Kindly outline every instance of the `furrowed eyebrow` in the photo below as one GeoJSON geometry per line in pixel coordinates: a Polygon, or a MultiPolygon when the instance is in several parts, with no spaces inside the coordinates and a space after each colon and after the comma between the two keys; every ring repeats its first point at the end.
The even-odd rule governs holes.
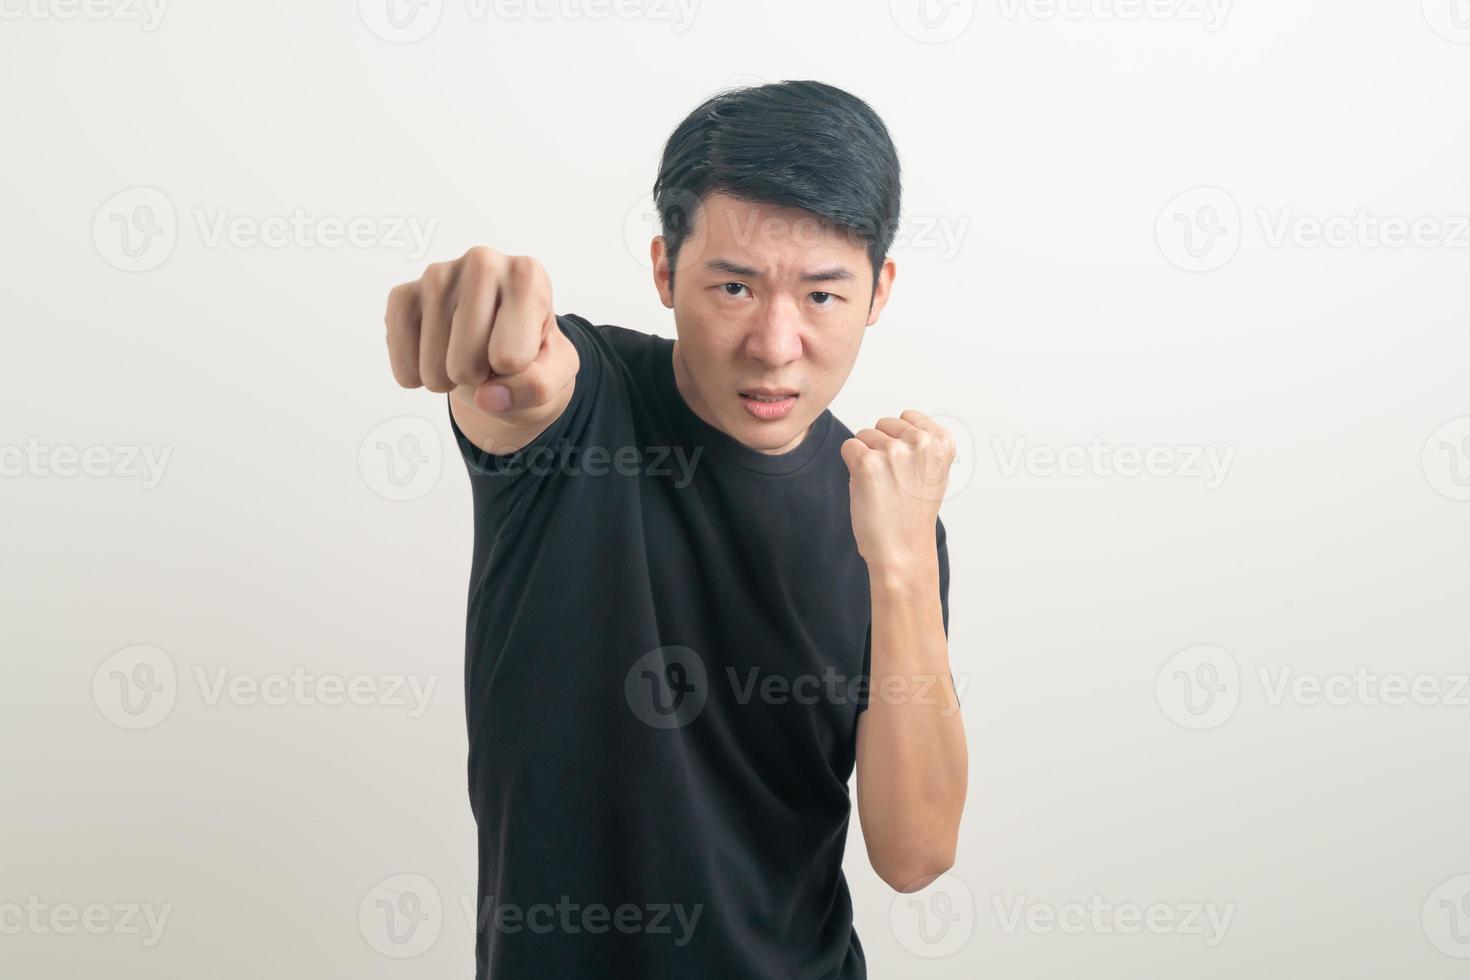
{"type": "Polygon", "coordinates": [[[706,268],[711,271],[747,278],[757,278],[761,275],[760,271],[722,258],[716,258],[705,262],[706,268]]]}
{"type": "Polygon", "coordinates": [[[806,282],[830,282],[851,280],[855,278],[854,274],[848,269],[840,267],[823,271],[803,274],[802,280],[806,282]]]}
{"type": "MultiPolygon", "coordinates": [[[[758,278],[762,276],[762,271],[722,258],[707,260],[704,267],[709,271],[747,278],[758,278]]],[[[815,272],[805,273],[800,277],[803,282],[814,283],[848,281],[855,278],[854,273],[843,266],[815,272]]]]}

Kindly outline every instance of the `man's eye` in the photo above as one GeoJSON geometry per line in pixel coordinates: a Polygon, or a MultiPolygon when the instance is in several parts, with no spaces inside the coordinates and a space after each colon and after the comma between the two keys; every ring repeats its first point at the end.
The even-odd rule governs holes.
{"type": "Polygon", "coordinates": [[[723,283],[721,288],[730,296],[736,296],[740,295],[739,290],[746,289],[745,284],[737,282],[723,283]]]}
{"type": "Polygon", "coordinates": [[[816,291],[810,294],[813,299],[817,304],[822,306],[829,305],[835,305],[835,301],[839,298],[834,294],[828,292],[816,291]]]}

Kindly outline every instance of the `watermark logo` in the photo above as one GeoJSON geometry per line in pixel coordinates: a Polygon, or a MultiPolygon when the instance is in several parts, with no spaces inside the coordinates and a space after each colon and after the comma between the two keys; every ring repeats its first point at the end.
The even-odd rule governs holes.
{"type": "MultiPolygon", "coordinates": [[[[494,19],[499,22],[524,21],[540,22],[601,21],[609,20],[662,22],[669,23],[675,33],[684,33],[693,23],[701,0],[465,0],[464,13],[468,20],[478,22],[494,19]]],[[[358,0],[359,16],[371,34],[389,43],[404,44],[422,40],[437,29],[443,17],[444,0],[358,0]]]]}
{"type": "Polygon", "coordinates": [[[1436,949],[1448,956],[1460,959],[1470,959],[1470,874],[1461,874],[1446,880],[1434,889],[1426,899],[1422,909],[1422,923],[1426,936],[1436,949]]]}
{"type": "MultiPolygon", "coordinates": [[[[625,213],[623,223],[624,241],[630,255],[647,271],[652,271],[651,240],[665,232],[655,198],[650,190],[633,202],[625,213]]],[[[675,189],[667,191],[665,197],[670,215],[670,234],[677,228],[691,228],[702,209],[699,196],[685,191],[675,189]]],[[[693,245],[693,239],[686,235],[679,252],[674,270],[677,282],[677,270],[688,268],[700,260],[701,254],[693,245]]]]}
{"type": "Polygon", "coordinates": [[[792,675],[764,671],[758,666],[752,666],[742,673],[734,667],[726,665],[724,672],[735,703],[745,707],[753,702],[768,705],[798,704],[805,706],[828,704],[837,706],[879,703],[898,705],[911,704],[940,707],[942,716],[948,717],[959,711],[972,675],[884,673],[876,683],[866,674],[847,676],[828,665],[820,675],[808,673],[792,675]],[[952,680],[955,694],[952,699],[948,695],[946,679],[952,680]]]}
{"type": "Polygon", "coordinates": [[[363,898],[358,909],[359,929],[370,946],[384,956],[399,959],[416,957],[429,950],[439,938],[443,925],[443,907],[440,893],[432,881],[422,875],[405,873],[393,876],[374,885],[363,898]]]}
{"type": "Polygon", "coordinates": [[[929,415],[929,419],[943,427],[954,450],[952,461],[946,466],[941,455],[924,455],[924,465],[914,468],[897,466],[895,474],[901,488],[909,495],[921,500],[936,501],[948,500],[963,491],[971,481],[975,472],[976,446],[973,434],[960,418],[946,415],[929,415]]]}
{"type": "Polygon", "coordinates": [[[1229,14],[1232,0],[997,0],[1001,15],[1005,20],[1016,20],[1023,16],[1030,19],[1046,21],[1169,21],[1201,24],[1208,33],[1217,32],[1224,26],[1229,14]]]}
{"type": "MultiPolygon", "coordinates": [[[[267,706],[335,707],[343,705],[405,709],[409,719],[416,720],[426,715],[439,680],[438,675],[356,673],[349,675],[311,672],[298,664],[289,671],[255,675],[236,672],[226,666],[216,666],[212,671],[196,664],[191,673],[201,701],[208,708],[228,704],[240,707],[267,706]]],[[[111,654],[93,675],[93,701],[103,717],[124,729],[139,730],[159,725],[169,717],[184,686],[170,656],[156,646],[138,645],[111,654]]]]}
{"type": "Polygon", "coordinates": [[[1274,670],[1262,664],[1256,669],[1267,706],[1276,707],[1288,704],[1304,707],[1329,706],[1333,707],[1366,706],[1470,707],[1470,674],[1408,674],[1396,672],[1380,673],[1360,664],[1352,672],[1340,671],[1323,674],[1297,671],[1291,664],[1274,670]]]}
{"type": "MultiPolygon", "coordinates": [[[[1290,206],[1254,208],[1254,221],[1261,245],[1269,249],[1394,251],[1405,250],[1456,252],[1470,251],[1470,214],[1415,215],[1384,213],[1365,207],[1333,213],[1305,214],[1290,206]]],[[[1218,187],[1199,187],[1179,194],[1158,215],[1155,234],[1162,255],[1176,267],[1193,272],[1213,272],[1233,260],[1242,243],[1246,228],[1234,197],[1218,187]]]]}
{"type": "Polygon", "coordinates": [[[923,890],[915,893],[896,893],[890,905],[889,919],[892,932],[903,947],[914,955],[928,959],[938,959],[956,955],[969,943],[976,929],[976,908],[972,893],[961,879],[946,872],[923,890]]]}
{"type": "Polygon", "coordinates": [[[136,645],[119,650],[106,658],[94,673],[92,687],[94,704],[105,719],[123,729],[140,730],[150,728],[164,721],[173,710],[178,694],[177,676],[173,662],[166,652],[152,645],[136,645]]]}
{"type": "Polygon", "coordinates": [[[947,262],[955,259],[964,247],[972,222],[969,215],[933,214],[904,214],[896,225],[891,247],[894,252],[929,253],[935,254],[940,261],[947,262]]]}
{"type": "Polygon", "coordinates": [[[969,427],[958,417],[947,415],[933,415],[929,417],[948,431],[955,449],[942,499],[947,500],[956,496],[968,487],[974,476],[978,454],[977,443],[969,427]]]}
{"type": "Polygon", "coordinates": [[[138,480],[144,490],[154,489],[160,484],[174,447],[129,444],[76,446],[68,445],[49,445],[31,437],[23,444],[0,444],[0,478],[55,478],[68,479],[80,476],[98,479],[115,479],[138,480]]]}
{"type": "Polygon", "coordinates": [[[685,446],[640,446],[626,445],[615,447],[597,445],[581,446],[563,438],[555,445],[545,444],[504,456],[494,456],[480,451],[471,455],[467,463],[476,475],[512,478],[525,474],[543,478],[557,473],[567,477],[603,477],[611,475],[626,477],[647,477],[668,480],[675,489],[686,489],[693,481],[704,447],[696,445],[691,453],[685,446]]]}
{"type": "Polygon", "coordinates": [[[1289,206],[1273,211],[1267,208],[1257,208],[1257,216],[1265,243],[1270,249],[1283,249],[1289,245],[1299,249],[1327,248],[1332,249],[1397,250],[1411,247],[1420,250],[1470,250],[1470,216],[1462,215],[1383,215],[1366,208],[1359,208],[1350,213],[1322,215],[1302,214],[1289,206]]]}
{"type": "Polygon", "coordinates": [[[1224,267],[1235,255],[1241,242],[1241,223],[1239,207],[1231,195],[1218,187],[1202,186],[1182,192],[1165,205],[1157,217],[1155,231],[1157,244],[1164,257],[1175,266],[1188,272],[1208,272],[1224,267]]]}
{"type": "Polygon", "coordinates": [[[228,208],[194,208],[192,213],[201,242],[206,248],[217,249],[227,245],[238,250],[261,246],[272,249],[387,249],[403,251],[411,261],[422,259],[428,252],[438,219],[407,215],[356,215],[346,218],[335,215],[315,215],[298,206],[288,214],[254,215],[237,213],[228,208]]]}
{"type": "Polygon", "coordinates": [[[403,501],[418,499],[432,491],[439,481],[443,466],[443,445],[437,426],[420,416],[400,416],[381,423],[364,438],[358,449],[358,467],[365,484],[375,493],[388,500],[403,501]]]}
{"type": "Polygon", "coordinates": [[[144,948],[153,948],[161,940],[174,907],[171,903],[159,905],[148,903],[89,903],[82,906],[67,902],[47,903],[37,895],[29,895],[25,902],[0,902],[0,935],[74,935],[81,931],[96,936],[118,936],[138,939],[144,948]]]}
{"type": "Polygon", "coordinates": [[[1176,724],[1189,730],[1204,730],[1217,727],[1228,721],[1238,706],[1242,688],[1239,665],[1230,651],[1216,645],[1202,644],[1179,651],[1167,660],[1156,676],[1156,700],[1165,715],[1176,724]]]}
{"type": "Polygon", "coordinates": [[[143,32],[150,33],[159,28],[169,0],[3,0],[0,4],[0,20],[16,21],[21,19],[70,21],[80,18],[91,21],[112,21],[138,24],[143,32]]]}
{"type": "Polygon", "coordinates": [[[1267,708],[1296,707],[1310,709],[1335,708],[1459,708],[1470,707],[1470,673],[1454,673],[1379,671],[1361,663],[1352,669],[1324,672],[1301,670],[1292,665],[1257,664],[1249,676],[1242,672],[1235,658],[1228,651],[1210,644],[1187,648],[1171,657],[1156,678],[1157,701],[1167,717],[1183,727],[1197,730],[1218,727],[1230,719],[1238,705],[1250,676],[1258,686],[1262,705],[1267,708]]]}
{"type": "Polygon", "coordinates": [[[1111,902],[1098,895],[1091,896],[1089,900],[1058,903],[1035,901],[1024,895],[1009,899],[992,895],[992,902],[1002,933],[1011,936],[1022,930],[1037,935],[1138,935],[1145,932],[1158,936],[1170,935],[1202,938],[1207,949],[1217,947],[1225,940],[1236,910],[1235,903],[1226,904],[1189,902],[1176,904],[1157,902],[1146,905],[1130,902],[1111,902]]]}
{"type": "Polygon", "coordinates": [[[224,703],[245,707],[260,705],[275,707],[294,705],[307,707],[351,705],[359,707],[383,707],[406,708],[409,720],[421,718],[429,708],[439,678],[435,675],[358,673],[348,676],[330,673],[316,674],[299,665],[290,671],[253,675],[234,672],[226,666],[217,666],[212,674],[197,664],[193,669],[195,681],[205,704],[212,707],[224,703]]]}
{"type": "Polygon", "coordinates": [[[1433,432],[1424,445],[1421,457],[1421,465],[1425,478],[1433,489],[1449,499],[1462,502],[1470,501],[1470,415],[1446,422],[1433,432]]]}
{"type": "Polygon", "coordinates": [[[166,194],[154,187],[139,186],[122,190],[105,201],[94,215],[92,231],[93,242],[100,256],[111,266],[125,272],[142,272],[151,270],[163,264],[173,252],[178,236],[178,222],[172,203],[166,194]]]}
{"type": "Polygon", "coordinates": [[[1470,44],[1470,0],[1421,0],[1423,15],[1430,27],[1443,38],[1452,42],[1462,44],[1470,44]]]}
{"type": "Polygon", "coordinates": [[[890,14],[897,27],[907,36],[922,43],[938,44],[953,40],[965,32],[973,21],[976,7],[975,0],[889,0],[890,14]]]}
{"type": "Polygon", "coordinates": [[[1038,478],[1060,476],[1070,478],[1120,476],[1126,478],[1145,477],[1198,480],[1206,490],[1218,489],[1225,482],[1235,454],[1235,446],[1220,447],[1194,444],[1139,446],[1128,444],[1111,447],[1095,436],[1087,446],[1073,444],[1058,446],[1032,444],[1024,437],[1015,439],[1009,447],[1000,437],[992,437],[992,445],[1002,476],[1012,479],[1022,473],[1038,478]]]}
{"type": "Polygon", "coordinates": [[[359,16],[369,31],[382,40],[397,44],[413,43],[426,37],[438,26],[443,14],[443,0],[358,0],[359,16]]]}
{"type": "Polygon", "coordinates": [[[554,905],[546,902],[525,905],[497,900],[495,896],[487,896],[476,916],[473,900],[467,897],[462,900],[466,921],[477,933],[492,930],[497,933],[512,934],[526,932],[536,935],[560,934],[567,935],[620,933],[624,935],[641,935],[664,937],[675,947],[685,947],[690,942],[704,910],[703,904],[687,906],[682,903],[621,904],[614,907],[600,902],[580,902],[563,893],[554,905]]]}
{"type": "MultiPolygon", "coordinates": [[[[962,252],[972,225],[971,216],[959,214],[906,213],[889,226],[865,229],[838,228],[815,216],[788,217],[751,213],[747,217],[731,216],[728,231],[739,246],[757,251],[764,247],[778,247],[792,242],[813,247],[828,243],[835,236],[867,249],[867,236],[875,238],[882,232],[892,232],[890,247],[895,252],[935,254],[942,263],[955,260],[962,252]]],[[[694,229],[694,223],[705,214],[700,197],[684,191],[668,190],[665,201],[669,220],[666,228],[652,191],[644,193],[628,207],[623,218],[624,243],[629,253],[643,269],[652,271],[651,241],[655,237],[694,229]]],[[[674,272],[692,267],[701,260],[704,245],[712,237],[706,234],[696,238],[686,233],[680,247],[674,272]]]]}
{"type": "Polygon", "coordinates": [[[709,686],[705,664],[697,652],[686,646],[662,646],[641,656],[629,669],[625,677],[624,696],[635,716],[651,727],[662,729],[677,729],[694,721],[704,709],[709,693],[709,686]]]}
{"type": "MultiPolygon", "coordinates": [[[[334,250],[348,248],[358,250],[381,249],[403,251],[411,261],[421,259],[429,251],[438,218],[393,214],[358,214],[347,217],[331,214],[313,214],[298,206],[285,213],[261,215],[239,213],[226,207],[195,207],[189,212],[203,248],[334,250]]],[[[159,267],[172,255],[180,234],[180,220],[169,197],[156,187],[132,187],[119,192],[104,202],[93,217],[92,238],[99,255],[111,266],[125,272],[145,272],[159,267]]]]}
{"type": "Polygon", "coordinates": [[[603,21],[607,20],[665,22],[670,24],[674,33],[683,33],[692,25],[699,6],[699,0],[467,0],[471,18],[478,20],[485,18],[488,10],[500,21],[528,20],[539,21],[603,21]]]}

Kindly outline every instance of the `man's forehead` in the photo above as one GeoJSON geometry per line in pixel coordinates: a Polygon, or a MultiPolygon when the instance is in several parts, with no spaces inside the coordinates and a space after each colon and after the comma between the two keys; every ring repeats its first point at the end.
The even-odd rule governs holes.
{"type": "Polygon", "coordinates": [[[795,207],[737,199],[723,194],[711,194],[700,209],[692,231],[705,239],[709,248],[736,262],[759,261],[765,256],[819,249],[826,253],[826,258],[814,257],[806,260],[827,265],[840,264],[846,252],[864,249],[864,244],[855,233],[826,218],[795,207]]]}

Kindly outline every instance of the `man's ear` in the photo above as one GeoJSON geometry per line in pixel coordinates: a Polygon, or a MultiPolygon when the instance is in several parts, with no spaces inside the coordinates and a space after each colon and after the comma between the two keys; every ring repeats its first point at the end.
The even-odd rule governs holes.
{"type": "Polygon", "coordinates": [[[871,326],[876,323],[891,293],[893,281],[896,275],[896,262],[890,257],[885,257],[884,265],[880,269],[867,320],[866,326],[871,326]]]}
{"type": "Polygon", "coordinates": [[[654,281],[662,302],[666,308],[673,309],[672,286],[665,240],[663,235],[653,237],[650,247],[654,281]]]}

